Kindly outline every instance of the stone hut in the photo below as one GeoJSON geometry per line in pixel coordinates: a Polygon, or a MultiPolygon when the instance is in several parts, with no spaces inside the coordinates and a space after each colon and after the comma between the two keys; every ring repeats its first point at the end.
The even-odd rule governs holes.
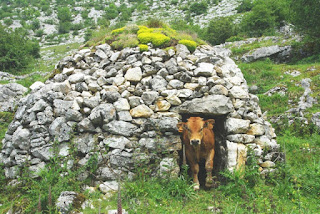
{"type": "MultiPolygon", "coordinates": [[[[20,100],[14,119],[8,128],[0,155],[0,162],[4,164],[6,178],[14,178],[18,176],[22,167],[26,167],[33,172],[38,172],[55,156],[59,156],[68,168],[88,165],[94,156],[96,167],[95,176],[96,180],[115,180],[119,174],[132,177],[137,166],[152,166],[157,175],[173,169],[175,173],[179,172],[180,155],[182,146],[180,136],[176,126],[179,121],[185,120],[190,116],[197,116],[215,119],[216,146],[215,173],[226,168],[233,170],[245,164],[249,147],[257,158],[262,172],[267,172],[275,165],[274,160],[279,147],[275,139],[276,135],[270,123],[264,119],[258,104],[258,97],[248,92],[248,87],[241,71],[229,57],[230,50],[208,46],[200,46],[192,54],[183,44],[167,50],[149,47],[148,51],[140,52],[139,48],[126,48],[120,51],[114,50],[106,43],[89,49],[83,49],[72,55],[64,58],[56,66],[56,70],[50,79],[44,83],[35,83],[31,88],[32,92],[20,100]]],[[[88,178],[89,172],[84,171],[79,179],[88,178]]]]}

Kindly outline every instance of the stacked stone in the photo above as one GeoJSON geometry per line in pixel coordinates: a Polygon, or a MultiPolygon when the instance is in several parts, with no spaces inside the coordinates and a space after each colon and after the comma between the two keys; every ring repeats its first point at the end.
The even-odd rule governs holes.
{"type": "MultiPolygon", "coordinates": [[[[259,160],[259,164],[266,169],[274,166],[274,155],[279,149],[273,129],[270,124],[262,118],[257,96],[248,93],[248,87],[240,70],[229,57],[230,52],[224,49],[203,46],[198,47],[192,55],[185,46],[179,44],[173,49],[165,50],[149,47],[149,51],[141,53],[138,48],[126,48],[120,51],[112,50],[108,44],[102,44],[91,49],[84,49],[60,61],[56,67],[57,74],[45,83],[32,86],[32,93],[21,99],[13,121],[8,128],[0,155],[0,160],[4,164],[6,177],[13,178],[17,176],[21,167],[27,166],[31,171],[36,172],[43,168],[50,159],[56,155],[64,157],[67,167],[71,168],[75,165],[86,166],[92,156],[97,155],[98,168],[95,178],[103,180],[115,180],[119,173],[131,177],[136,166],[146,165],[153,162],[161,162],[155,170],[160,173],[164,173],[172,168],[175,174],[178,170],[176,153],[181,150],[181,141],[176,125],[181,119],[181,114],[193,114],[215,118],[222,115],[226,118],[223,125],[226,132],[227,167],[232,170],[245,163],[247,148],[252,148],[259,160]],[[78,159],[71,158],[71,153],[78,155],[78,159]]],[[[89,172],[84,172],[79,179],[88,178],[89,172]]]]}

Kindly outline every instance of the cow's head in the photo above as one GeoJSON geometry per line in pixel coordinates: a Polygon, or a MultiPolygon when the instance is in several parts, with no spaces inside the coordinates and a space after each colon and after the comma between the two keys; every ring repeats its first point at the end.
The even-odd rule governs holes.
{"type": "Polygon", "coordinates": [[[215,122],[215,120],[213,119],[209,119],[204,121],[202,118],[198,117],[190,117],[187,122],[179,122],[177,125],[179,133],[180,132],[186,132],[188,135],[189,140],[190,138],[190,143],[191,145],[196,146],[200,145],[203,137],[203,131],[205,128],[212,129],[215,122]]]}

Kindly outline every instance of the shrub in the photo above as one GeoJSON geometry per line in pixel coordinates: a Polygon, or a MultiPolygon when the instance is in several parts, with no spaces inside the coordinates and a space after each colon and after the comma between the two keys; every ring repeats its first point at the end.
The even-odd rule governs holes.
{"type": "Polygon", "coordinates": [[[40,48],[38,42],[27,39],[24,33],[7,29],[5,29],[1,24],[0,27],[0,70],[8,72],[20,72],[23,68],[24,70],[31,61],[35,58],[40,57],[40,48]]]}
{"type": "Polygon", "coordinates": [[[252,10],[251,12],[244,16],[241,22],[241,30],[243,31],[250,36],[261,36],[264,34],[269,34],[273,32],[276,25],[275,21],[275,17],[271,14],[273,13],[271,9],[262,5],[256,5],[252,10]]]}
{"type": "Polygon", "coordinates": [[[127,47],[134,47],[138,46],[139,43],[136,35],[134,34],[123,34],[118,37],[116,41],[112,42],[111,45],[114,49],[120,50],[127,47]]]}
{"type": "Polygon", "coordinates": [[[62,34],[67,33],[71,30],[72,26],[71,22],[62,22],[60,21],[58,30],[60,34],[61,33],[62,34]]]}
{"type": "Polygon", "coordinates": [[[71,15],[71,13],[68,7],[61,7],[63,8],[58,8],[58,15],[57,13],[58,18],[60,21],[61,22],[70,22],[72,18],[71,15]]]}
{"type": "Polygon", "coordinates": [[[241,4],[236,8],[237,12],[240,13],[246,12],[251,10],[253,8],[253,4],[252,0],[242,0],[241,4]]]}
{"type": "Polygon", "coordinates": [[[319,1],[309,0],[293,0],[295,1],[291,1],[291,6],[290,6],[292,14],[291,19],[291,20],[296,27],[296,29],[309,37],[307,42],[310,43],[314,52],[319,53],[320,51],[320,41],[319,37],[320,33],[320,24],[319,13],[320,15],[319,1]]]}
{"type": "Polygon", "coordinates": [[[159,33],[151,33],[145,32],[147,33],[142,33],[138,34],[138,38],[141,43],[144,44],[150,43],[150,42],[157,47],[161,47],[164,46],[169,43],[170,39],[169,37],[163,34],[159,33]]]}
{"type": "Polygon", "coordinates": [[[105,8],[105,17],[109,20],[116,18],[119,14],[119,12],[115,4],[111,3],[108,7],[105,8]]]}
{"type": "Polygon", "coordinates": [[[148,26],[150,28],[161,28],[165,26],[165,23],[159,19],[155,18],[151,18],[150,20],[149,18],[146,24],[146,26],[148,26]]]}
{"type": "Polygon", "coordinates": [[[211,20],[208,27],[207,26],[205,37],[207,41],[214,45],[220,44],[225,42],[227,39],[236,34],[235,25],[233,22],[233,19],[229,17],[222,17],[222,18],[211,20]]]}
{"type": "Polygon", "coordinates": [[[140,44],[139,43],[139,47],[141,52],[148,51],[148,45],[140,44]]]}
{"type": "Polygon", "coordinates": [[[125,29],[125,27],[121,27],[123,28],[119,28],[111,31],[111,34],[114,35],[118,35],[122,33],[123,33],[123,32],[125,29]]]}
{"type": "Polygon", "coordinates": [[[196,2],[192,4],[191,4],[189,9],[191,13],[196,13],[194,14],[198,15],[206,13],[208,6],[206,2],[204,1],[200,2],[196,2]]]}
{"type": "Polygon", "coordinates": [[[187,40],[183,39],[185,40],[181,40],[180,39],[179,44],[182,44],[186,46],[190,52],[194,52],[197,46],[197,43],[191,40],[187,40]]]}
{"type": "Polygon", "coordinates": [[[5,23],[7,26],[11,26],[9,25],[13,24],[13,20],[10,18],[6,19],[4,19],[3,23],[4,21],[4,25],[5,23]]]}
{"type": "Polygon", "coordinates": [[[275,27],[280,27],[287,20],[289,15],[288,4],[286,0],[282,1],[270,0],[256,0],[252,9],[249,13],[244,16],[241,22],[242,31],[249,36],[261,36],[265,34],[274,34],[275,31],[275,27]]]}

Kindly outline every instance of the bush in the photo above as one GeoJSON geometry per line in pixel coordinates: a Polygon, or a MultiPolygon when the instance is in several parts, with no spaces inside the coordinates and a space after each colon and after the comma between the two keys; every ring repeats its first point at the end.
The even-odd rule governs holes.
{"type": "Polygon", "coordinates": [[[164,46],[169,43],[170,39],[169,37],[164,35],[165,34],[157,33],[140,33],[139,35],[138,33],[138,38],[141,43],[144,44],[150,43],[150,42],[157,47],[161,47],[164,46]]]}
{"type": "Polygon", "coordinates": [[[206,13],[208,6],[206,2],[204,1],[200,2],[196,2],[190,5],[190,9],[189,7],[190,12],[195,14],[198,15],[206,13]]]}
{"type": "Polygon", "coordinates": [[[136,35],[134,34],[123,34],[118,37],[116,41],[112,42],[111,45],[114,49],[120,50],[126,47],[134,47],[138,46],[139,43],[136,35]]]}
{"type": "Polygon", "coordinates": [[[288,19],[289,13],[287,0],[280,1],[274,0],[256,0],[253,5],[252,11],[245,15],[241,21],[242,31],[249,36],[261,36],[265,34],[273,35],[275,31],[275,27],[279,27],[284,24],[287,19],[288,19]]]}
{"type": "Polygon", "coordinates": [[[208,27],[207,26],[205,37],[207,41],[214,45],[220,44],[225,42],[227,39],[236,34],[235,24],[233,23],[233,19],[229,17],[222,17],[222,18],[211,20],[208,27]]]}
{"type": "Polygon", "coordinates": [[[58,18],[60,21],[61,22],[70,22],[72,17],[71,18],[71,13],[68,7],[61,7],[63,8],[58,8],[58,15],[57,13],[58,18]]]}
{"type": "Polygon", "coordinates": [[[123,33],[123,32],[125,29],[125,27],[121,27],[123,28],[119,28],[111,31],[111,34],[114,35],[118,35],[122,33],[123,33]]]}
{"type": "Polygon", "coordinates": [[[29,63],[33,61],[34,58],[40,57],[40,47],[38,41],[32,41],[26,38],[25,34],[21,32],[9,30],[10,29],[5,29],[1,24],[0,26],[0,70],[7,72],[20,72],[21,70],[26,68],[29,63]]]}
{"type": "Polygon", "coordinates": [[[180,39],[179,44],[182,44],[186,46],[190,52],[194,52],[197,46],[197,43],[191,40],[181,40],[180,39]]]}
{"type": "Polygon", "coordinates": [[[58,30],[60,34],[61,33],[62,34],[67,33],[71,30],[72,26],[71,22],[60,22],[58,30]]]}
{"type": "Polygon", "coordinates": [[[247,34],[249,36],[261,36],[265,34],[271,34],[274,32],[276,24],[275,22],[275,18],[273,15],[273,11],[269,8],[259,4],[254,7],[250,13],[246,14],[243,18],[241,22],[241,30],[247,34]]]}
{"type": "Polygon", "coordinates": [[[296,27],[296,29],[307,36],[307,41],[309,44],[310,42],[313,47],[311,51],[318,53],[320,52],[320,21],[319,16],[320,12],[319,1],[309,0],[294,0],[290,2],[292,3],[290,8],[292,13],[291,16],[291,20],[296,27]]]}
{"type": "Polygon", "coordinates": [[[246,12],[251,10],[253,8],[253,4],[252,0],[242,0],[241,4],[236,8],[237,12],[240,13],[246,12]]]}
{"type": "Polygon", "coordinates": [[[109,20],[116,18],[119,14],[118,10],[115,4],[111,3],[108,7],[105,8],[105,17],[109,20]]]}
{"type": "Polygon", "coordinates": [[[141,52],[148,51],[148,45],[140,44],[139,47],[141,52]]]}

